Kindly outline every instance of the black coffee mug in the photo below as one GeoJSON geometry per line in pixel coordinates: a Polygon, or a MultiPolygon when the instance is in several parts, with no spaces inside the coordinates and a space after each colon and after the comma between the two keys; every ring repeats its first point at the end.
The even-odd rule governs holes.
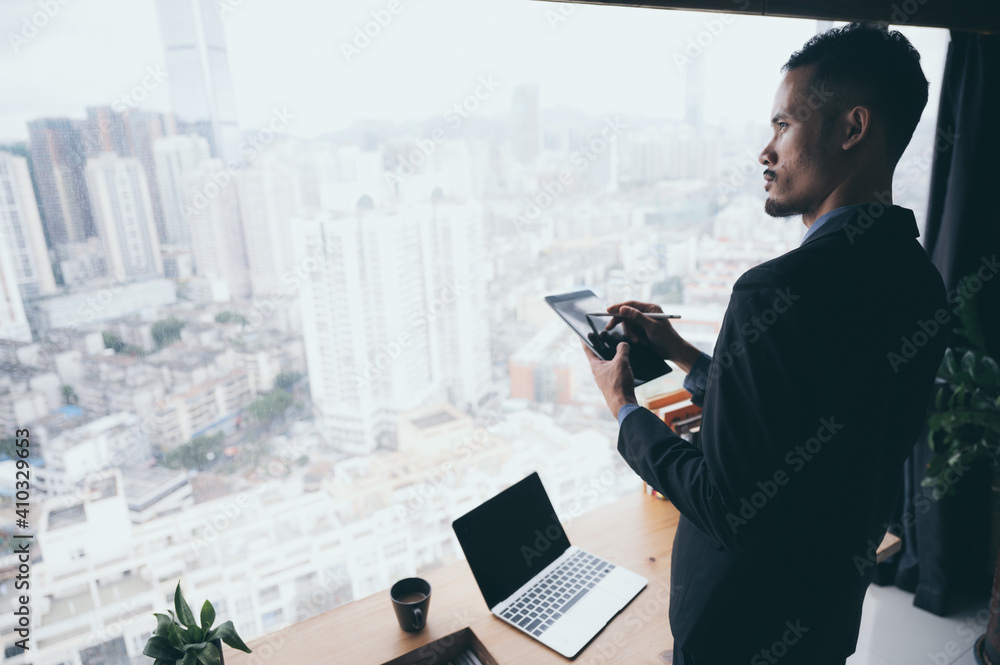
{"type": "Polygon", "coordinates": [[[390,594],[395,612],[401,628],[408,632],[417,632],[425,628],[430,599],[431,587],[427,581],[421,578],[405,578],[394,584],[390,590],[390,594]]]}

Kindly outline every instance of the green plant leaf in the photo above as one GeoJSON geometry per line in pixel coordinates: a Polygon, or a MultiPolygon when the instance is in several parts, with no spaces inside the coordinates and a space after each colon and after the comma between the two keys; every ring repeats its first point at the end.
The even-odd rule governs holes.
{"type": "Polygon", "coordinates": [[[201,619],[201,628],[204,633],[208,633],[216,617],[215,609],[207,599],[202,606],[200,615],[201,619]]]}
{"type": "Polygon", "coordinates": [[[938,374],[943,378],[950,379],[955,376],[956,369],[954,355],[951,348],[947,348],[943,357],[942,364],[938,374]]]}
{"type": "Polygon", "coordinates": [[[198,661],[197,654],[193,651],[188,651],[183,654],[183,659],[180,661],[181,665],[197,665],[198,661]]]}
{"type": "Polygon", "coordinates": [[[143,650],[143,655],[156,659],[166,659],[172,661],[182,658],[183,654],[180,650],[173,647],[170,641],[164,637],[153,635],[147,642],[143,650]]]}
{"type": "Polygon", "coordinates": [[[989,356],[984,356],[979,359],[979,366],[977,374],[981,383],[986,387],[995,389],[1000,388],[1000,366],[994,359],[989,356]]]}
{"type": "Polygon", "coordinates": [[[206,642],[203,649],[197,650],[197,657],[199,662],[203,665],[220,665],[221,658],[220,653],[214,644],[206,642]]]}
{"type": "Polygon", "coordinates": [[[176,623],[172,623],[168,629],[168,637],[170,644],[180,651],[187,642],[184,628],[176,623]]]}
{"type": "Polygon", "coordinates": [[[187,629],[186,642],[191,643],[200,643],[205,641],[206,637],[206,631],[203,631],[199,626],[195,625],[187,629]]]}
{"type": "Polygon", "coordinates": [[[180,583],[178,582],[175,592],[174,598],[175,608],[181,624],[189,628],[196,625],[196,621],[194,616],[181,591],[180,583]]]}
{"type": "Polygon", "coordinates": [[[216,639],[221,639],[227,645],[235,649],[238,649],[247,653],[253,653],[237,634],[232,621],[230,620],[221,624],[208,635],[207,639],[210,641],[216,639]]]}
{"type": "Polygon", "coordinates": [[[154,631],[154,635],[157,636],[167,637],[169,627],[173,622],[172,618],[165,614],[159,613],[154,613],[154,616],[157,620],[157,626],[154,631]]]}
{"type": "Polygon", "coordinates": [[[962,370],[971,380],[976,381],[976,372],[977,358],[975,352],[971,350],[967,350],[962,357],[962,370]]]}

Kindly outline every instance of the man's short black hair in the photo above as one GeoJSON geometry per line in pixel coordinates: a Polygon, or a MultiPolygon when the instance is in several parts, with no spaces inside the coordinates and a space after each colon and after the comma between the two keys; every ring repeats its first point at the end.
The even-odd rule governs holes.
{"type": "Polygon", "coordinates": [[[832,119],[842,111],[857,105],[866,106],[883,121],[887,138],[887,158],[894,166],[908,145],[928,98],[928,83],[921,68],[919,54],[902,33],[877,24],[855,22],[814,36],[800,50],[793,53],[782,68],[783,72],[803,66],[816,65],[809,86],[824,105],[821,109],[824,131],[830,129],[832,119]],[[823,97],[824,91],[831,96],[823,97]]]}

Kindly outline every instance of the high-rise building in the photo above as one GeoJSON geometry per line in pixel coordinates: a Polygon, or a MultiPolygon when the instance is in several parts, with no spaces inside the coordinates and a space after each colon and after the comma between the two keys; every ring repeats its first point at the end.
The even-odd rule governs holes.
{"type": "Polygon", "coordinates": [[[71,242],[81,242],[89,235],[93,235],[93,223],[84,171],[86,160],[86,150],[78,126],[69,118],[45,118],[29,122],[28,127],[31,152],[42,220],[47,230],[50,242],[55,246],[71,242]]]}
{"type": "Polygon", "coordinates": [[[0,340],[11,340],[23,342],[32,342],[31,330],[26,315],[17,282],[17,275],[13,265],[14,261],[7,243],[0,241],[0,340]]]}
{"type": "Polygon", "coordinates": [[[163,239],[166,244],[190,246],[190,234],[188,222],[183,215],[183,174],[196,172],[202,163],[211,158],[208,141],[202,136],[195,134],[171,136],[158,139],[153,143],[153,158],[157,183],[163,211],[164,225],[163,239]]]}
{"type": "Polygon", "coordinates": [[[137,159],[130,157],[121,157],[113,153],[106,153],[87,161],[86,177],[95,220],[104,253],[107,275],[125,282],[164,275],[162,263],[145,173],[137,159]]]}
{"type": "Polygon", "coordinates": [[[0,233],[5,239],[13,262],[22,298],[29,299],[54,293],[56,286],[37,203],[32,186],[27,158],[0,151],[0,233]]]}
{"type": "Polygon", "coordinates": [[[116,110],[109,106],[87,107],[87,118],[79,123],[81,139],[88,158],[96,157],[109,151],[124,157],[136,157],[145,171],[157,234],[160,241],[165,241],[164,218],[158,184],[155,175],[153,155],[153,141],[177,133],[172,115],[134,109],[116,110]]]}
{"type": "Polygon", "coordinates": [[[445,399],[466,411],[476,408],[486,393],[490,375],[486,305],[486,283],[482,271],[482,213],[478,205],[435,200],[390,213],[374,209],[364,202],[353,215],[341,215],[325,212],[310,220],[294,220],[292,226],[297,264],[302,274],[301,309],[312,400],[321,417],[325,433],[334,445],[347,452],[358,454],[394,445],[396,413],[445,399]]]}
{"type": "Polygon", "coordinates": [[[320,415],[325,434],[333,445],[346,452],[360,454],[393,444],[396,411],[414,408],[434,394],[432,383],[431,335],[426,312],[426,275],[419,223],[415,218],[366,210],[345,218],[325,212],[310,220],[295,220],[292,224],[297,264],[304,269],[300,298],[312,402],[320,415]],[[360,313],[357,317],[344,315],[348,312],[360,313]]]}
{"type": "Polygon", "coordinates": [[[223,159],[227,163],[238,159],[239,137],[235,99],[221,17],[213,0],[156,0],[166,59],[172,109],[180,132],[201,134],[209,141],[213,156],[223,159]]]}
{"type": "Polygon", "coordinates": [[[513,151],[516,158],[523,163],[532,162],[541,150],[542,142],[541,113],[539,103],[539,85],[523,85],[514,89],[512,97],[512,129],[513,151]]]}
{"type": "Polygon", "coordinates": [[[429,273],[426,301],[432,333],[431,343],[435,374],[439,378],[444,400],[470,412],[478,407],[489,391],[491,371],[487,276],[484,269],[487,264],[483,210],[478,202],[434,198],[414,206],[413,210],[423,225],[428,258],[425,268],[429,273]]]}
{"type": "Polygon", "coordinates": [[[132,156],[139,160],[145,170],[158,236],[161,242],[167,242],[165,215],[163,208],[162,196],[156,174],[154,155],[154,143],[159,139],[177,134],[173,115],[133,109],[129,109],[125,116],[132,156]]]}
{"type": "Polygon", "coordinates": [[[294,260],[290,224],[300,208],[298,200],[297,173],[293,168],[269,159],[262,159],[240,173],[236,180],[243,226],[252,291],[255,298],[265,298],[276,292],[282,291],[288,287],[282,277],[293,268],[294,260]]]}
{"type": "Polygon", "coordinates": [[[87,158],[97,157],[104,153],[111,152],[123,157],[132,156],[132,150],[130,145],[125,116],[108,106],[86,108],[87,118],[79,124],[81,137],[87,158]]]}
{"type": "Polygon", "coordinates": [[[192,252],[199,281],[202,285],[209,284],[214,300],[242,299],[250,297],[250,283],[237,193],[230,173],[218,158],[203,162],[198,170],[184,175],[182,179],[183,202],[181,213],[188,221],[192,252]]]}

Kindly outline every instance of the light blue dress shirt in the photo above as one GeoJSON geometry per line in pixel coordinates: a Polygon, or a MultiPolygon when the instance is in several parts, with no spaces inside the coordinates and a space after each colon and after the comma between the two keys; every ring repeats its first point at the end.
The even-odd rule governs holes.
{"type": "MultiPolygon", "coordinates": [[[[700,400],[704,393],[707,383],[707,376],[711,361],[711,356],[703,352],[693,366],[683,383],[684,389],[700,400]]],[[[862,203],[843,206],[830,211],[819,217],[808,229],[800,242],[800,246],[824,224],[832,218],[838,216],[856,208],[867,204],[862,203]]],[[[628,415],[641,407],[635,404],[626,404],[621,407],[617,415],[620,427],[628,415]]]]}

